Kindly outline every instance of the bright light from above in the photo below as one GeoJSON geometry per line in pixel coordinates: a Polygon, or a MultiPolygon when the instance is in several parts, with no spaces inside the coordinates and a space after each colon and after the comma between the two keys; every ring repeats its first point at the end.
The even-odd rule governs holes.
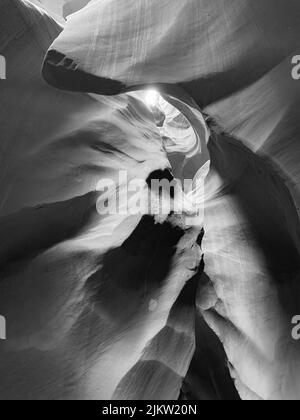
{"type": "Polygon", "coordinates": [[[153,108],[157,106],[159,99],[159,93],[155,90],[151,90],[147,91],[145,99],[146,104],[150,107],[153,108]]]}

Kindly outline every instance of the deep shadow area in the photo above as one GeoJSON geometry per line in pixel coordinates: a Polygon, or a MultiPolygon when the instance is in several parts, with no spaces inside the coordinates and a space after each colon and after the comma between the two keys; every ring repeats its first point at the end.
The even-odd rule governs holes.
{"type": "Polygon", "coordinates": [[[101,78],[87,73],[79,69],[77,64],[73,60],[54,50],[50,50],[47,54],[44,61],[42,72],[43,77],[47,83],[56,88],[70,91],[94,93],[104,95],[116,95],[121,93],[125,89],[125,85],[118,81],[105,78],[101,78]]]}
{"type": "Polygon", "coordinates": [[[95,192],[91,192],[83,196],[62,202],[47,204],[32,208],[22,210],[18,213],[7,216],[0,219],[0,235],[1,239],[0,248],[0,270],[2,271],[9,264],[15,263],[16,261],[34,257],[37,254],[55,245],[73,237],[89,224],[93,216],[96,216],[96,203],[99,193],[95,192]]]}
{"type": "Polygon", "coordinates": [[[130,255],[135,256],[150,256],[159,250],[167,253],[171,258],[176,250],[176,246],[181,238],[184,234],[184,232],[180,227],[172,225],[171,223],[167,221],[162,224],[156,223],[153,216],[146,215],[141,220],[139,224],[129,238],[122,244],[122,249],[130,255]]]}
{"type": "MultiPolygon", "coordinates": [[[[188,372],[183,382],[182,388],[179,400],[192,400],[232,401],[240,400],[239,396],[228,368],[228,360],[223,347],[219,339],[204,320],[200,313],[196,310],[195,315],[195,326],[196,350],[188,372]]],[[[204,264],[198,271],[194,278],[198,289],[207,277],[205,270],[204,264]]]]}
{"type": "Polygon", "coordinates": [[[101,259],[101,267],[87,282],[85,287],[88,298],[103,315],[115,324],[122,325],[129,321],[137,319],[139,310],[143,310],[151,298],[152,294],[162,287],[170,271],[177,244],[184,234],[183,230],[167,222],[163,224],[157,224],[152,216],[144,216],[130,237],[118,248],[109,250],[101,259]]]}
{"type": "Polygon", "coordinates": [[[180,398],[181,400],[202,401],[210,400],[215,401],[238,401],[240,399],[227,365],[227,357],[220,341],[214,333],[208,326],[201,316],[197,315],[195,320],[196,325],[195,329],[196,333],[196,351],[190,366],[189,371],[183,383],[180,398]]]}

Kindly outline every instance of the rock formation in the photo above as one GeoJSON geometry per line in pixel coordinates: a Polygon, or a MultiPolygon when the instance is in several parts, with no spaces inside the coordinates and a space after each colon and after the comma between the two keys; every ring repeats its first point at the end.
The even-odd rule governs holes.
{"type": "Polygon", "coordinates": [[[268,0],[259,3],[248,0],[158,0],[96,1],[69,18],[64,28],[52,16],[27,1],[3,0],[0,6],[0,52],[7,60],[7,80],[0,80],[1,137],[0,162],[0,314],[6,321],[7,339],[0,341],[0,399],[264,399],[300,399],[300,343],[292,338],[292,318],[300,313],[299,268],[300,231],[299,218],[299,134],[298,109],[300,84],[291,77],[291,59],[298,49],[300,5],[298,1],[268,0]],[[160,220],[149,211],[142,215],[117,214],[108,217],[98,213],[99,181],[109,177],[118,184],[118,197],[122,195],[124,186],[119,180],[120,169],[126,171],[129,181],[138,178],[145,181],[144,190],[151,193],[150,179],[192,176],[205,182],[198,204],[203,216],[193,225],[188,225],[185,217],[168,214],[160,220]],[[157,89],[161,101],[155,114],[145,103],[145,89],[157,89]]]}

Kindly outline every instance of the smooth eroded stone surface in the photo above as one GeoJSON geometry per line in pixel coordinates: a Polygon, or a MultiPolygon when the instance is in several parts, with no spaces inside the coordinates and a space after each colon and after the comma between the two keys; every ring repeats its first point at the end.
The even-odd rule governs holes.
{"type": "MultiPolygon", "coordinates": [[[[51,47],[45,62],[44,74],[48,82],[64,89],[79,90],[83,77],[88,89],[100,93],[115,94],[123,90],[146,85],[159,85],[162,90],[171,89],[166,85],[175,84],[184,87],[207,112],[217,118],[221,126],[237,140],[217,129],[208,142],[211,166],[205,189],[204,243],[206,272],[210,279],[210,292],[199,290],[200,308],[207,322],[221,339],[232,367],[231,372],[241,396],[246,399],[298,399],[300,394],[299,378],[299,345],[291,339],[292,317],[300,311],[299,288],[299,207],[299,161],[300,155],[298,114],[300,85],[292,77],[292,57],[297,54],[300,10],[298,2],[268,1],[257,3],[242,1],[134,1],[129,8],[117,0],[104,2],[96,1],[70,19],[64,31],[51,47]],[[216,300],[209,309],[210,297],[216,294],[216,300]]],[[[187,379],[186,394],[193,394],[197,378],[191,370],[187,379]]],[[[223,395],[214,389],[210,395],[223,395]]]]}
{"type": "MultiPolygon", "coordinates": [[[[80,77],[81,72],[106,80],[111,80],[127,87],[149,84],[181,83],[202,106],[249,85],[276,66],[297,48],[300,31],[298,23],[300,8],[298,0],[291,0],[287,8],[285,0],[265,0],[259,3],[248,0],[222,0],[213,2],[208,0],[121,0],[94,0],[78,13],[69,18],[64,31],[51,47],[46,75],[48,80],[54,84],[59,83],[56,74],[62,71],[61,66],[72,74],[76,68],[78,75],[78,82],[75,73],[72,85],[72,89],[80,89],[82,84],[80,77]],[[57,57],[53,56],[55,50],[57,57]]],[[[94,84],[93,91],[100,93],[104,86],[99,81],[100,85],[94,84]]],[[[117,85],[111,87],[111,93],[117,93],[117,85]]]]}
{"type": "Polygon", "coordinates": [[[299,83],[291,78],[291,57],[298,53],[300,2],[277,0],[258,2],[243,0],[151,0],[95,0],[69,19],[63,32],[55,20],[26,2],[5,0],[0,4],[1,52],[8,60],[8,79],[1,82],[0,218],[0,313],[7,318],[8,340],[0,342],[0,398],[92,399],[129,398],[234,399],[249,399],[300,399],[300,343],[291,339],[292,317],[300,312],[299,273],[300,258],[299,191],[299,83]],[[147,185],[153,174],[195,174],[205,181],[198,203],[203,213],[202,222],[192,228],[177,218],[165,216],[160,221],[145,213],[143,217],[107,216],[99,214],[99,181],[109,177],[117,182],[119,196],[125,187],[119,178],[119,170],[126,170],[129,180],[138,177],[147,185]],[[85,93],[115,94],[139,86],[161,84],[164,98],[188,117],[191,127],[182,132],[185,123],[182,117],[166,118],[165,125],[158,127],[153,115],[143,102],[143,92],[109,98],[85,93]],[[221,129],[200,113],[199,104],[220,122],[221,129]],[[56,90],[45,84],[40,72],[45,54],[43,76],[56,90]]]}
{"type": "Polygon", "coordinates": [[[144,387],[134,388],[136,377],[131,378],[131,372],[152,357],[158,359],[151,367],[151,374],[155,379],[155,395],[177,399],[195,349],[194,321],[195,313],[195,281],[190,288],[189,282],[200,265],[202,254],[197,239],[202,226],[187,230],[179,223],[166,217],[159,225],[151,215],[130,216],[119,214],[110,217],[98,213],[100,193],[98,182],[107,178],[116,181],[119,195],[125,187],[119,179],[119,171],[127,172],[128,180],[141,178],[147,191],[147,178],[155,171],[165,171],[170,165],[151,112],[138,97],[128,95],[113,99],[58,91],[47,85],[41,77],[42,62],[49,46],[62,29],[52,17],[28,3],[15,0],[3,0],[0,7],[1,34],[0,49],[7,62],[7,79],[0,81],[1,134],[0,165],[0,314],[7,319],[7,340],[0,342],[0,399],[109,399],[118,394],[126,399],[133,397],[137,399],[153,394],[153,382],[145,382],[144,371],[140,371],[138,379],[144,387]],[[166,341],[176,346],[172,352],[165,345],[166,341]],[[169,388],[170,380],[175,377],[177,381],[169,388]]]}

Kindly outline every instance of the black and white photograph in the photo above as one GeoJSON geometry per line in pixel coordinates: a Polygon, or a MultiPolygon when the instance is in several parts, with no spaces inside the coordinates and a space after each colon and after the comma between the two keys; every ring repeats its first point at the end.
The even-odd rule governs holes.
{"type": "Polygon", "coordinates": [[[95,417],[120,416],[129,418],[203,414],[201,401],[300,401],[300,0],[0,0],[0,401],[94,401],[95,417]]]}

